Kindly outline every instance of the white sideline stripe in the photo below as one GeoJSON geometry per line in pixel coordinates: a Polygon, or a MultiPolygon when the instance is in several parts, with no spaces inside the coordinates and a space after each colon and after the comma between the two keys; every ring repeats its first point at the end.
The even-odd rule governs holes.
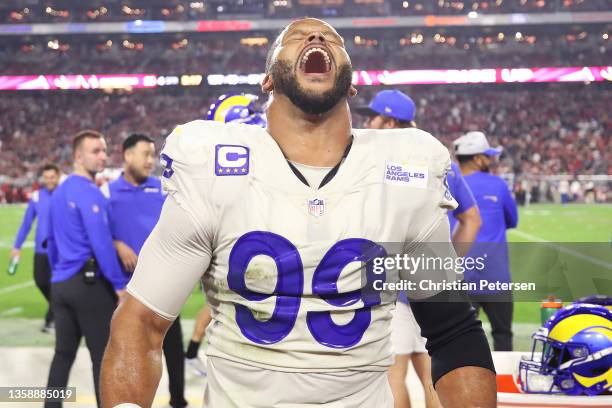
{"type": "Polygon", "coordinates": [[[553,244],[553,242],[534,235],[517,230],[514,229],[509,232],[531,241],[547,244],[546,246],[551,247],[557,248],[562,252],[572,255],[576,257],[590,262],[594,264],[608,269],[612,269],[612,264],[583,254],[572,249],[564,246],[563,245],[553,244]]]}
{"type": "Polygon", "coordinates": [[[2,295],[16,291],[25,288],[35,285],[33,281],[29,281],[27,282],[26,282],[10,286],[2,288],[0,288],[0,295],[2,295]]]}
{"type": "Polygon", "coordinates": [[[4,317],[14,315],[19,313],[24,310],[23,309],[22,307],[14,307],[0,312],[0,316],[4,317]]]}

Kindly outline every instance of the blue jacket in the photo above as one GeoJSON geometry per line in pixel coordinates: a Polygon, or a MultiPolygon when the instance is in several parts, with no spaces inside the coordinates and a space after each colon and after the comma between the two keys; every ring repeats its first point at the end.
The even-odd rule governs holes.
{"type": "Polygon", "coordinates": [[[129,279],[121,270],[114,247],[108,217],[108,202],[96,186],[94,182],[83,176],[72,174],[58,187],[51,198],[50,217],[49,259],[52,266],[52,277],[51,282],[55,283],[67,280],[79,272],[88,259],[95,257],[101,274],[112,284],[115,289],[121,289],[125,287],[129,279]]]}
{"type": "Polygon", "coordinates": [[[135,186],[127,181],[122,174],[118,179],[110,183],[102,188],[103,193],[108,197],[110,205],[110,224],[113,238],[124,242],[138,255],[145,241],[157,223],[166,197],[162,191],[161,182],[158,178],[148,177],[140,186],[135,186]]]}
{"type": "Polygon", "coordinates": [[[518,222],[518,213],[516,204],[507,184],[501,177],[487,173],[479,172],[475,172],[464,177],[476,199],[482,220],[482,225],[476,238],[475,242],[484,242],[489,243],[506,242],[506,230],[517,226],[518,222]]]}
{"type": "MultiPolygon", "coordinates": [[[[476,239],[467,256],[472,257],[485,257],[485,269],[466,271],[465,276],[466,281],[478,283],[482,278],[491,281],[510,282],[511,278],[509,266],[509,259],[506,234],[506,230],[518,226],[518,213],[516,204],[506,182],[498,176],[482,172],[475,172],[464,177],[476,199],[482,220],[482,224],[476,239]]],[[[483,291],[478,293],[487,293],[483,291]]]]}
{"type": "Polygon", "coordinates": [[[21,248],[31,229],[33,221],[38,217],[37,225],[35,235],[35,253],[45,253],[48,251],[43,246],[44,241],[48,238],[49,208],[50,200],[52,192],[43,187],[39,190],[33,192],[30,199],[20,227],[15,240],[13,247],[19,249],[21,248]]]}

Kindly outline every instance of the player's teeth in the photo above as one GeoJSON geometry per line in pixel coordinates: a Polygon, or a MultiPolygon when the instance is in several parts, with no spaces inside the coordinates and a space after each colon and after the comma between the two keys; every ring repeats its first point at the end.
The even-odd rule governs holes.
{"type": "Polygon", "coordinates": [[[302,64],[306,63],[307,60],[310,55],[314,52],[320,52],[323,54],[324,58],[329,70],[331,64],[331,60],[328,54],[324,49],[318,48],[312,48],[305,53],[303,58],[302,60],[302,64]]]}

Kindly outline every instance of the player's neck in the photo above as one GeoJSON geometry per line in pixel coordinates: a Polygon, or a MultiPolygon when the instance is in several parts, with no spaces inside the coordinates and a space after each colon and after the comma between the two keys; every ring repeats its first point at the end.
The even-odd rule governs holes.
{"type": "Polygon", "coordinates": [[[460,169],[463,176],[467,176],[480,171],[479,167],[468,162],[464,164],[460,164],[460,169]]]}
{"type": "Polygon", "coordinates": [[[123,175],[125,180],[130,184],[137,186],[141,185],[146,179],[143,179],[136,176],[130,171],[126,168],[124,168],[124,172],[123,175]]]}
{"type": "Polygon", "coordinates": [[[91,181],[95,181],[96,172],[92,174],[83,167],[78,165],[75,165],[73,171],[74,174],[90,179],[91,181]]]}
{"type": "Polygon", "coordinates": [[[277,143],[288,160],[307,165],[321,167],[333,167],[340,161],[350,139],[351,135],[351,127],[350,114],[346,101],[341,102],[330,111],[322,115],[308,115],[295,106],[285,97],[281,95],[274,98],[267,111],[268,125],[268,131],[277,143]]]}

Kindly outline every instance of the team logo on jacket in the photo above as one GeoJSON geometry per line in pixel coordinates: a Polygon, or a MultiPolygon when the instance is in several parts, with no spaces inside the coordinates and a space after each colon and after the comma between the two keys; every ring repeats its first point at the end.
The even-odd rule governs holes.
{"type": "Polygon", "coordinates": [[[402,185],[420,188],[426,188],[428,179],[428,169],[425,167],[409,166],[399,163],[386,163],[384,182],[387,184],[402,185]]]}
{"type": "Polygon", "coordinates": [[[218,176],[241,176],[249,174],[249,150],[246,146],[234,145],[216,145],[215,154],[215,174],[218,176]]]}
{"type": "Polygon", "coordinates": [[[308,210],[309,214],[315,217],[320,217],[324,215],[325,209],[325,200],[321,199],[315,199],[309,199],[308,202],[308,210]]]}
{"type": "Polygon", "coordinates": [[[497,201],[498,203],[498,197],[495,195],[485,195],[484,194],[483,199],[491,201],[496,203],[497,201]]]}

